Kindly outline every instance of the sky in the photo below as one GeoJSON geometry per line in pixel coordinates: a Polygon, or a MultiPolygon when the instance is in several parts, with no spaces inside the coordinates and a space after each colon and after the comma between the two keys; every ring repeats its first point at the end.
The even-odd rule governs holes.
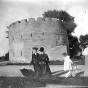
{"type": "Polygon", "coordinates": [[[44,11],[56,9],[57,10],[63,10],[67,11],[70,15],[75,17],[75,22],[77,25],[76,29],[75,27],[75,33],[74,31],[73,35],[78,37],[78,39],[80,35],[83,35],[88,34],[88,0],[0,0],[0,56],[6,55],[4,54],[7,53],[9,49],[9,42],[7,38],[5,37],[7,36],[6,31],[8,31],[7,26],[8,26],[12,23],[16,21],[18,21],[24,19],[34,18],[36,19],[38,17],[42,17],[42,15],[44,11]]]}

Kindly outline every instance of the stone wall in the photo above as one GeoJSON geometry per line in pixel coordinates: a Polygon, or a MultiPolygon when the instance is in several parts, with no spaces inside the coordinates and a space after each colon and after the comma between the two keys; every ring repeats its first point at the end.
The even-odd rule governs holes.
{"type": "Polygon", "coordinates": [[[31,59],[32,53],[32,47],[39,47],[37,48],[43,47],[45,48],[45,52],[49,55],[50,60],[63,60],[62,55],[63,52],[67,52],[67,43],[68,45],[67,31],[64,29],[60,27],[60,23],[59,20],[58,20],[54,18],[53,19],[47,18],[43,19],[41,18],[37,18],[36,22],[34,18],[30,18],[29,20],[25,19],[21,20],[23,21],[18,21],[9,25],[9,47],[10,45],[9,54],[9,58],[11,62],[24,63],[29,63],[31,59]]]}

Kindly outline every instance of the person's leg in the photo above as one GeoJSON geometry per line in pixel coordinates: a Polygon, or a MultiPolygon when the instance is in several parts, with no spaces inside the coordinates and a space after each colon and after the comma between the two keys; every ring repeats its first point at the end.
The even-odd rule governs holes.
{"type": "Polygon", "coordinates": [[[34,73],[36,69],[34,64],[33,63],[34,73]]]}
{"type": "Polygon", "coordinates": [[[37,64],[35,66],[34,64],[35,74],[34,79],[38,78],[40,74],[39,71],[40,73],[39,68],[37,64]]]}
{"type": "Polygon", "coordinates": [[[39,77],[40,73],[40,68],[38,64],[36,67],[37,71],[36,69],[36,76],[39,77]]]}
{"type": "Polygon", "coordinates": [[[65,77],[67,77],[71,76],[71,71],[70,70],[67,72],[65,77]]]}
{"type": "Polygon", "coordinates": [[[46,65],[44,63],[42,66],[42,74],[43,76],[46,75],[46,65]]]}
{"type": "Polygon", "coordinates": [[[52,76],[52,75],[49,65],[48,66],[47,64],[46,69],[47,76],[52,76]]]}
{"type": "Polygon", "coordinates": [[[39,66],[39,76],[42,76],[43,74],[43,68],[42,64],[40,65],[39,66]]]}
{"type": "Polygon", "coordinates": [[[37,73],[37,68],[36,64],[32,65],[34,66],[35,77],[37,73]]]}

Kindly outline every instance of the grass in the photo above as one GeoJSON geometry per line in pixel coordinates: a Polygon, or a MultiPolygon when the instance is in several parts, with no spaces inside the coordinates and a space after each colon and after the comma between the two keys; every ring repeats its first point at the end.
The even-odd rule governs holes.
{"type": "MultiPolygon", "coordinates": [[[[56,60],[57,61],[50,61],[50,65],[64,65],[64,61],[60,61],[56,60]]],[[[29,65],[29,63],[13,63],[9,62],[5,65],[29,65]]],[[[80,61],[75,60],[77,61],[72,61],[77,65],[84,65],[85,64],[84,61],[78,60],[80,61]]]]}
{"type": "Polygon", "coordinates": [[[22,74],[26,76],[24,77],[0,77],[0,88],[31,88],[38,87],[36,88],[42,87],[46,87],[46,85],[52,84],[69,86],[67,85],[71,86],[69,85],[74,86],[88,86],[88,77],[78,77],[80,76],[72,77],[68,77],[68,78],[56,76],[57,75],[50,77],[46,76],[35,79],[33,79],[33,78],[35,74],[33,74],[34,72],[32,70],[28,71],[26,69],[22,69],[24,70],[21,70],[22,74]]]}
{"type": "Polygon", "coordinates": [[[75,86],[73,85],[78,86],[88,86],[88,77],[70,77],[66,78],[62,77],[51,77],[47,79],[34,79],[36,80],[29,78],[31,77],[0,77],[0,88],[26,88],[41,87],[45,87],[47,83],[48,84],[52,84],[63,85],[71,85],[75,86]]]}
{"type": "MultiPolygon", "coordinates": [[[[77,65],[84,65],[85,63],[85,57],[77,57],[71,60],[77,65]]],[[[50,60],[50,65],[63,65],[64,63],[64,61],[55,60],[57,61],[52,60],[51,62],[50,60]]],[[[15,63],[10,62],[6,63],[6,65],[29,65],[29,63],[15,63]]],[[[2,59],[0,62],[10,61],[8,59],[2,59]]]]}

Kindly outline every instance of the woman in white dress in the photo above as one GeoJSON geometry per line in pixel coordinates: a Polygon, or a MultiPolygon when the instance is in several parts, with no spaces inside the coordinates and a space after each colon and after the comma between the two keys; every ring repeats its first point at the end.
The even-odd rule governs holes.
{"type": "Polygon", "coordinates": [[[72,72],[72,66],[73,62],[71,61],[70,56],[65,53],[61,54],[64,56],[64,71],[68,71],[68,74],[67,72],[66,77],[70,76],[72,72]]]}

